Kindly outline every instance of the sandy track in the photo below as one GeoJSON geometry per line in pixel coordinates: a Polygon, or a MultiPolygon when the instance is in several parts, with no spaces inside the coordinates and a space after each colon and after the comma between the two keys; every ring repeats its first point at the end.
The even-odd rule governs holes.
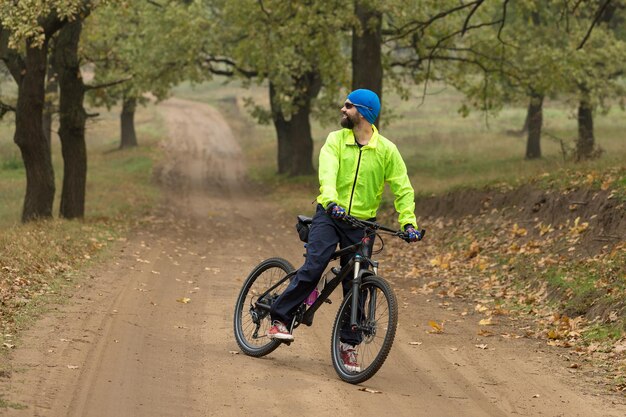
{"type": "Polygon", "coordinates": [[[338,302],[319,311],[313,328],[298,328],[295,343],[258,360],[239,353],[231,330],[234,301],[246,274],[263,258],[281,255],[299,267],[302,251],[293,228],[294,221],[262,198],[262,193],[246,188],[240,149],[220,113],[207,105],[172,99],[161,106],[170,130],[166,164],[158,171],[168,199],[148,225],[118,247],[114,259],[90,272],[73,298],[39,321],[25,336],[14,355],[13,377],[0,383],[4,398],[28,407],[22,410],[0,409],[1,415],[18,416],[241,416],[256,415],[423,416],[625,416],[626,408],[605,396],[600,396],[567,372],[551,352],[532,342],[488,339],[488,349],[477,349],[476,326],[420,296],[400,291],[401,310],[399,330],[391,354],[380,372],[364,385],[381,393],[367,393],[336,378],[329,355],[331,324],[338,302]],[[447,320],[446,333],[438,335],[426,334],[428,320],[434,317],[447,320]]]}

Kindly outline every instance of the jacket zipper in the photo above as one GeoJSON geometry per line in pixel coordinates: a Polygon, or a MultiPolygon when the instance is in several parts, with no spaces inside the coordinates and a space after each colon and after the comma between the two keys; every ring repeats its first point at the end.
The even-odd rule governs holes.
{"type": "Polygon", "coordinates": [[[351,212],[351,208],[354,194],[359,170],[362,152],[362,148],[359,148],[359,156],[355,175],[349,204],[348,213],[349,215],[351,212]]]}

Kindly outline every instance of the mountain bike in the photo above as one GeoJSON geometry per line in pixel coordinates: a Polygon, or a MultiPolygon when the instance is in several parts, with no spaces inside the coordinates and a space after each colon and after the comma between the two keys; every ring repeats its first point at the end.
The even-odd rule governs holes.
{"type": "MultiPolygon", "coordinates": [[[[385,234],[408,240],[406,233],[386,227],[375,222],[360,220],[347,215],[344,220],[353,226],[364,230],[364,236],[360,242],[334,252],[331,261],[346,255],[354,255],[342,268],[333,267],[322,279],[326,281],[316,298],[311,296],[299,306],[290,325],[290,333],[301,324],[311,326],[316,312],[324,303],[331,303],[329,296],[345,280],[351,281],[351,289],[344,298],[339,308],[333,325],[331,341],[331,356],[334,369],[342,380],[354,384],[362,383],[370,378],[381,368],[389,353],[393,343],[397,326],[398,308],[396,297],[390,285],[378,273],[378,262],[372,259],[370,240],[385,234]],[[348,369],[341,358],[340,345],[341,334],[346,331],[356,332],[361,343],[356,346],[359,367],[348,369]]],[[[234,317],[234,331],[237,343],[245,354],[255,357],[262,357],[274,351],[283,343],[292,343],[268,338],[267,333],[271,325],[270,310],[272,305],[287,286],[296,273],[293,265],[283,258],[275,257],[263,261],[253,269],[245,281],[236,302],[234,317]]],[[[312,221],[310,217],[298,216],[300,239],[306,242],[306,233],[312,221]]],[[[382,251],[384,244],[376,253],[382,251]]]]}

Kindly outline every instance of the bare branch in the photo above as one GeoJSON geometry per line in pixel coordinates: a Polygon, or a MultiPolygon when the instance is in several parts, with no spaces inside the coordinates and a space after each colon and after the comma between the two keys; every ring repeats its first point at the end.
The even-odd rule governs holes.
{"type": "Polygon", "coordinates": [[[212,73],[217,75],[221,75],[232,76],[238,73],[248,78],[252,78],[258,76],[258,71],[248,70],[244,69],[240,67],[232,60],[228,58],[224,57],[219,57],[207,56],[202,62],[207,65],[207,69],[212,73]],[[221,69],[213,67],[213,64],[220,64],[225,65],[228,69],[221,69]]]}
{"type": "Polygon", "coordinates": [[[428,60],[426,76],[424,83],[424,85],[421,102],[418,106],[419,107],[425,103],[425,99],[427,90],[428,83],[430,79],[431,69],[431,60],[428,60]]]}
{"type": "MultiPolygon", "coordinates": [[[[431,48],[429,54],[428,59],[432,59],[436,52],[444,42],[448,40],[461,33],[461,30],[458,30],[438,39],[436,44],[431,48]]],[[[467,27],[466,30],[474,29],[486,26],[490,26],[498,24],[502,20],[495,20],[497,21],[488,22],[477,25],[467,27]]]]}
{"type": "Polygon", "coordinates": [[[463,36],[467,30],[467,28],[469,24],[471,18],[479,7],[481,6],[484,1],[485,0],[478,0],[468,15],[463,25],[463,28],[461,32],[461,36],[463,36]]]}
{"type": "Polygon", "coordinates": [[[263,0],[258,0],[258,2],[262,12],[269,18],[271,18],[271,17],[270,13],[266,10],[264,5],[263,0]]]}
{"type": "Polygon", "coordinates": [[[508,44],[502,39],[501,35],[506,22],[507,12],[507,7],[509,0],[505,0],[503,3],[503,10],[502,15],[501,24],[498,31],[497,38],[501,43],[509,46],[513,46],[508,44]]]}
{"type": "Polygon", "coordinates": [[[580,5],[580,4],[584,2],[586,0],[578,0],[574,5],[571,12],[574,13],[580,5]]]}
{"type": "Polygon", "coordinates": [[[126,78],[125,78],[106,83],[94,85],[86,85],[85,88],[87,90],[92,90],[106,88],[121,84],[125,82],[130,81],[133,77],[131,76],[126,78]]]}
{"type": "Polygon", "coordinates": [[[15,113],[16,111],[15,107],[12,106],[1,101],[0,102],[0,120],[6,113],[10,112],[14,112],[15,113]]]}
{"type": "Polygon", "coordinates": [[[461,10],[474,6],[483,2],[485,0],[477,0],[469,3],[460,5],[439,13],[433,16],[429,19],[425,21],[412,21],[399,28],[395,28],[394,31],[385,33],[385,34],[396,35],[386,41],[392,41],[403,38],[418,30],[422,30],[432,24],[436,21],[461,10]]]}
{"type": "Polygon", "coordinates": [[[606,0],[606,1],[597,12],[595,17],[585,36],[580,44],[577,49],[578,50],[583,49],[584,45],[590,36],[595,26],[601,18],[605,10],[612,0],[606,0]]]}

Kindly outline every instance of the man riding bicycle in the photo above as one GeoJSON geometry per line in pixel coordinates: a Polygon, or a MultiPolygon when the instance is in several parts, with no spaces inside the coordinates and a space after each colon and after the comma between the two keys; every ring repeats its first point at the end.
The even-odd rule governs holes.
{"type": "MultiPolygon", "coordinates": [[[[287,326],[293,321],[294,313],[316,287],[337,245],[343,248],[359,242],[363,237],[363,231],[341,221],[347,214],[362,220],[374,220],[381,201],[385,183],[389,184],[395,198],[394,205],[399,215],[398,220],[411,242],[420,240],[421,236],[416,227],[414,192],[408,177],[405,164],[396,146],[380,134],[374,124],[380,110],[380,101],[375,93],[366,89],[359,89],[350,93],[341,109],[342,116],[340,124],[344,128],[330,133],[320,152],[319,161],[320,194],[317,198],[318,205],[309,232],[305,263],[297,272],[287,288],[274,303],[271,310],[272,326],[268,332],[268,337],[290,342],[294,337],[287,326]]],[[[355,346],[361,343],[360,334],[344,328],[341,335],[341,356],[347,370],[359,371],[355,346]]],[[[343,282],[344,297],[350,289],[349,283],[343,282]]],[[[340,260],[343,267],[350,259],[346,257],[340,260]]],[[[374,242],[371,238],[370,249],[374,242]]]]}

